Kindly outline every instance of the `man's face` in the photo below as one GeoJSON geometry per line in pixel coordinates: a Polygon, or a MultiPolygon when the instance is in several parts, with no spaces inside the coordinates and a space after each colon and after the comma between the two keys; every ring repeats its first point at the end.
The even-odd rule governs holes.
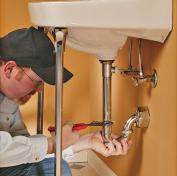
{"type": "Polygon", "coordinates": [[[37,76],[35,72],[34,72],[30,69],[29,68],[27,69],[19,67],[20,69],[20,75],[22,72],[23,77],[22,78],[24,89],[25,90],[29,88],[30,88],[30,91],[27,91],[24,93],[28,92],[30,92],[25,95],[26,96],[21,97],[18,101],[21,105],[26,103],[31,97],[33,95],[37,92],[41,92],[43,88],[43,80],[42,80],[37,76]]]}
{"type": "Polygon", "coordinates": [[[37,76],[35,72],[28,68],[22,68],[16,65],[16,63],[12,61],[10,61],[8,62],[2,66],[1,74],[3,74],[3,78],[1,75],[2,80],[2,84],[1,84],[3,88],[1,91],[8,97],[14,100],[20,102],[18,103],[23,104],[27,102],[31,97],[31,96],[37,92],[41,92],[42,91],[43,81],[40,77],[37,76]]]}

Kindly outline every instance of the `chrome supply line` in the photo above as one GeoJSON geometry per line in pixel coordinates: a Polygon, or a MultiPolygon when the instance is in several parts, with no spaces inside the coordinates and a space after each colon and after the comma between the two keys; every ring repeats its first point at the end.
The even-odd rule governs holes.
{"type": "Polygon", "coordinates": [[[132,52],[133,44],[133,40],[134,39],[130,38],[129,46],[128,55],[128,64],[127,68],[118,68],[117,66],[113,67],[112,68],[112,73],[119,73],[125,76],[133,76],[139,74],[139,70],[135,68],[133,68],[132,63],[132,52]]]}
{"type": "Polygon", "coordinates": [[[138,86],[140,84],[145,82],[149,82],[150,83],[152,88],[155,88],[157,85],[158,80],[157,73],[155,69],[153,69],[153,73],[150,75],[144,74],[142,63],[142,52],[141,50],[142,42],[140,38],[138,41],[138,54],[139,68],[139,72],[138,74],[133,76],[132,78],[133,84],[134,86],[138,86]]]}
{"type": "Polygon", "coordinates": [[[144,77],[143,69],[142,64],[142,60],[141,47],[141,39],[139,39],[138,42],[138,54],[139,68],[139,77],[142,78],[144,77]]]}
{"type": "Polygon", "coordinates": [[[129,47],[128,58],[128,69],[131,70],[132,69],[132,65],[131,61],[132,59],[132,39],[130,39],[129,47]]]}
{"type": "Polygon", "coordinates": [[[139,68],[133,68],[132,65],[132,48],[133,44],[132,43],[132,39],[130,39],[129,47],[128,58],[128,67],[126,68],[119,68],[115,66],[116,67],[112,67],[112,73],[119,73],[125,76],[132,76],[133,85],[136,86],[137,86],[145,82],[149,82],[150,83],[152,88],[155,88],[157,86],[158,80],[157,73],[155,69],[153,69],[153,73],[149,75],[144,73],[142,62],[142,53],[141,49],[142,43],[141,39],[138,40],[138,58],[139,68]]]}

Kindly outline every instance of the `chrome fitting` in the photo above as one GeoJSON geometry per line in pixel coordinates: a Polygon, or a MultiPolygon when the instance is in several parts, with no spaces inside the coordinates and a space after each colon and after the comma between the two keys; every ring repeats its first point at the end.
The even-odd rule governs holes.
{"type": "Polygon", "coordinates": [[[148,107],[138,107],[136,113],[129,117],[125,124],[120,138],[119,139],[119,140],[123,138],[128,140],[128,138],[129,140],[133,131],[133,127],[143,128],[147,128],[149,126],[150,118],[149,119],[150,113],[148,107]]]}

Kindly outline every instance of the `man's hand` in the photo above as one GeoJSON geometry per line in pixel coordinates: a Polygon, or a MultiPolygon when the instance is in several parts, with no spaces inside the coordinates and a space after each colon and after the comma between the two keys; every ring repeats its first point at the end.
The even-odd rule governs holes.
{"type": "Polygon", "coordinates": [[[75,153],[76,153],[83,150],[88,149],[92,149],[97,152],[101,154],[106,157],[114,155],[126,155],[131,145],[131,141],[126,142],[124,139],[119,142],[116,140],[118,137],[117,135],[113,134],[112,135],[113,140],[106,144],[104,144],[104,142],[100,132],[96,133],[93,133],[86,135],[80,137],[78,141],[73,145],[73,149],[75,153]]]}
{"type": "MultiPolygon", "coordinates": [[[[72,128],[73,128],[73,124],[69,123],[67,124],[65,124],[62,128],[62,148],[63,150],[68,147],[75,143],[75,142],[79,140],[79,133],[77,131],[73,131],[72,128]]],[[[55,140],[56,142],[55,137],[56,139],[55,133],[55,129],[50,132],[52,137],[51,137],[47,139],[48,141],[48,152],[46,153],[51,154],[49,153],[54,153],[56,148],[55,147],[55,140]]]]}
{"type": "Polygon", "coordinates": [[[97,152],[101,154],[106,157],[114,155],[126,155],[131,145],[131,141],[128,141],[128,142],[124,139],[123,138],[120,142],[116,140],[118,137],[117,135],[113,134],[112,135],[113,140],[108,143],[104,144],[103,138],[102,137],[100,133],[96,133],[94,134],[90,137],[89,142],[91,144],[89,144],[91,148],[92,149],[97,152]]]}
{"type": "Polygon", "coordinates": [[[79,135],[78,131],[74,131],[72,130],[73,126],[73,124],[68,124],[70,123],[66,124],[65,124],[62,129],[62,149],[64,149],[75,143],[75,142],[79,140],[79,135]]]}

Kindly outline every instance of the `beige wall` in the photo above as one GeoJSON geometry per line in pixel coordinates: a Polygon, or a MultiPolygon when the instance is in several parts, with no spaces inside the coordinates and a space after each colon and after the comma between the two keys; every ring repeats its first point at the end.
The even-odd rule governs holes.
{"type": "MultiPolygon", "coordinates": [[[[132,137],[133,144],[131,149],[127,156],[112,157],[106,158],[100,157],[120,176],[176,176],[176,120],[177,116],[176,109],[176,73],[177,47],[176,2],[174,2],[174,22],[173,31],[167,41],[163,44],[143,40],[142,46],[143,50],[143,62],[146,72],[150,73],[152,67],[157,70],[159,80],[158,85],[155,89],[150,89],[148,84],[144,84],[137,88],[133,87],[131,79],[120,75],[113,75],[112,86],[112,115],[114,123],[113,132],[120,133],[124,123],[130,114],[134,113],[138,105],[144,105],[149,107],[151,115],[150,127],[146,130],[136,129],[132,137]]],[[[102,119],[102,80],[101,65],[98,60],[91,56],[71,49],[67,49],[65,55],[65,64],[75,75],[73,79],[64,85],[64,114],[65,120],[70,119],[76,122],[102,119]]],[[[17,28],[31,26],[27,10],[27,0],[0,0],[0,37],[8,32],[17,28]]],[[[44,122],[45,134],[48,134],[46,130],[48,125],[54,122],[54,87],[47,85],[45,87],[45,120],[44,122]]],[[[37,100],[35,95],[29,103],[21,107],[28,127],[31,133],[35,135],[36,118],[35,120],[37,100]]],[[[127,67],[127,60],[128,42],[120,53],[118,58],[114,63],[121,67],[127,67]]],[[[133,51],[133,64],[136,65],[136,60],[137,56],[135,51],[133,51]]],[[[137,40],[134,41],[137,46],[137,40]]],[[[100,128],[94,129],[90,130],[97,130],[100,128]]]]}
{"type": "Polygon", "coordinates": [[[145,41],[143,49],[145,57],[145,64],[149,64],[151,68],[156,68],[158,74],[159,82],[157,87],[153,90],[149,91],[147,87],[140,87],[139,91],[138,104],[145,104],[149,106],[151,113],[151,123],[147,131],[143,137],[144,139],[141,147],[142,153],[137,156],[141,158],[141,166],[139,171],[139,175],[147,176],[149,175],[164,176],[168,175],[173,176],[177,175],[176,167],[177,165],[176,161],[177,155],[176,151],[177,147],[176,143],[177,112],[176,110],[177,106],[177,67],[177,18],[176,14],[177,8],[177,4],[175,0],[174,4],[173,23],[173,31],[168,39],[164,45],[157,44],[154,42],[145,41]]]}
{"type": "Polygon", "coordinates": [[[16,1],[10,0],[0,0],[0,21],[0,34],[1,36],[12,30],[14,30],[21,27],[26,27],[30,25],[29,17],[27,9],[27,0],[14,0],[16,1]]]}

